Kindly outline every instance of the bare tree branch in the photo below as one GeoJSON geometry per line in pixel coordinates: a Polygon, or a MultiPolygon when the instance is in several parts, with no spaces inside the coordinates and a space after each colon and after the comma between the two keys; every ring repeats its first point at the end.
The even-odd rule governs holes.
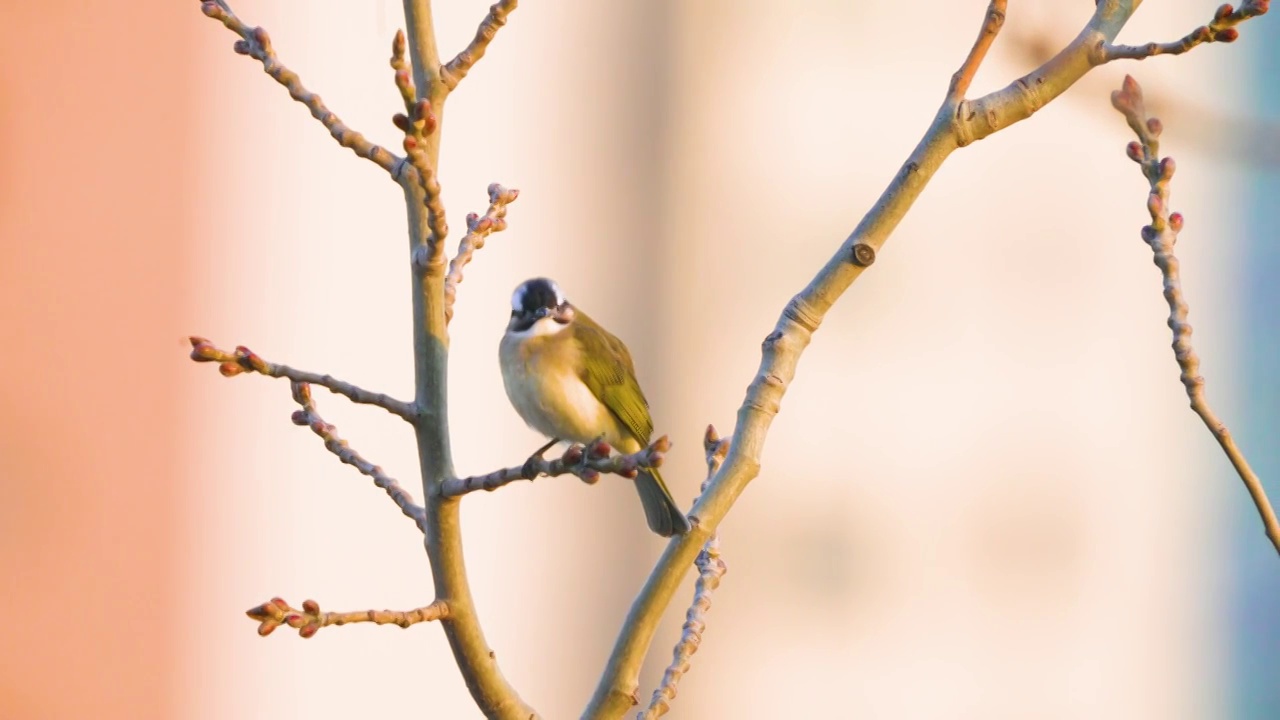
{"type": "Polygon", "coordinates": [[[474,64],[484,56],[488,46],[500,28],[505,25],[508,14],[517,7],[518,0],[501,0],[491,6],[486,18],[482,21],[473,40],[459,54],[440,69],[441,79],[447,89],[452,91],[467,74],[474,64]]]}
{"type": "Polygon", "coordinates": [[[374,393],[329,375],[299,370],[286,365],[268,362],[244,346],[238,346],[232,354],[219,349],[205,338],[192,335],[189,339],[193,348],[190,354],[191,359],[197,362],[219,362],[221,375],[229,377],[246,372],[322,386],[357,403],[379,407],[412,423],[415,413],[413,405],[381,393],[374,393]]]}
{"type": "Polygon", "coordinates": [[[965,97],[979,68],[1005,21],[1007,0],[991,0],[988,7],[985,21],[969,54],[952,78],[948,93],[949,97],[958,102],[965,97]]]}
{"type": "Polygon", "coordinates": [[[415,624],[441,619],[448,616],[448,604],[438,600],[427,606],[407,611],[371,610],[348,612],[323,612],[315,600],[305,600],[301,609],[294,608],[278,597],[245,612],[252,619],[259,621],[258,634],[264,637],[270,634],[279,626],[285,625],[298,630],[300,637],[310,638],[323,627],[365,622],[381,625],[393,624],[406,629],[415,624]]]}
{"type": "Polygon", "coordinates": [[[880,249],[943,162],[954,151],[993,134],[1033,115],[1102,61],[1098,48],[1113,40],[1138,7],[1141,0],[1102,0],[1076,39],[1048,62],[1002,89],[972,101],[956,99],[950,91],[923,138],[869,212],[808,285],[786,305],[773,331],[764,339],[759,370],[747,390],[726,460],[689,514],[694,528],[685,535],[673,537],[637,596],[625,620],[607,664],[583,717],[591,720],[620,718],[634,705],[640,669],[662,614],[695,558],[744,489],[759,474],[759,459],[770,427],[801,356],[829,309],[872,262],[880,249]]]}
{"type": "Polygon", "coordinates": [[[419,98],[412,77],[412,71],[405,57],[406,39],[403,31],[396,31],[390,63],[394,71],[395,82],[405,104],[406,113],[393,115],[393,123],[404,132],[403,147],[423,194],[428,216],[429,235],[427,239],[428,258],[416,260],[423,268],[428,264],[443,262],[443,241],[447,234],[448,229],[434,160],[428,156],[428,138],[438,131],[438,122],[429,97],[419,98]]]}
{"type": "Polygon", "coordinates": [[[320,97],[305,88],[298,75],[281,63],[274,51],[268,34],[262,27],[249,27],[240,20],[223,0],[203,2],[201,7],[205,15],[219,21],[242,38],[233,45],[237,53],[250,56],[260,61],[265,72],[288,90],[291,97],[306,106],[314,117],[321,122],[340,145],[353,151],[357,156],[370,160],[394,176],[400,163],[400,158],[346,126],[339,118],[324,105],[320,97]]]}
{"type": "Polygon", "coordinates": [[[505,230],[507,226],[505,218],[508,205],[517,199],[519,191],[494,183],[488,189],[490,206],[483,217],[472,213],[467,216],[468,233],[461,239],[458,251],[450,263],[445,282],[445,306],[446,322],[451,321],[454,312],[453,307],[456,300],[457,287],[463,280],[463,269],[471,260],[476,250],[483,248],[487,236],[491,233],[505,230]]]}
{"type": "Polygon", "coordinates": [[[1142,229],[1142,238],[1150,246],[1163,277],[1163,293],[1170,310],[1168,323],[1173,335],[1173,347],[1191,407],[1213,434],[1247,488],[1261,518],[1268,537],[1280,554],[1280,525],[1260,480],[1251,468],[1226,427],[1217,417],[1208,404],[1204,388],[1205,381],[1199,372],[1200,360],[1191,343],[1192,327],[1187,321],[1189,310],[1181,286],[1179,261],[1173,250],[1184,223],[1182,215],[1169,209],[1170,183],[1176,168],[1173,158],[1159,156],[1159,139],[1163,126],[1157,118],[1148,116],[1140,86],[1132,77],[1126,76],[1121,90],[1112,93],[1112,104],[1125,118],[1138,137],[1138,141],[1130,143],[1127,149],[1128,156],[1139,164],[1151,187],[1147,204],[1152,223],[1142,229]]]}
{"type": "Polygon", "coordinates": [[[522,466],[503,469],[485,475],[450,479],[442,483],[440,491],[444,497],[455,497],[481,490],[492,491],[518,480],[533,480],[541,476],[551,477],[571,474],[590,484],[597,482],[601,474],[615,474],[627,478],[635,478],[640,469],[660,467],[671,445],[665,434],[645,448],[632,454],[612,456],[609,444],[602,441],[594,443],[588,448],[575,445],[568,448],[560,459],[547,460],[537,456],[532,457],[522,466]]]}
{"type": "Polygon", "coordinates": [[[292,381],[291,386],[294,400],[303,408],[293,414],[292,420],[296,425],[308,427],[324,441],[324,446],[342,462],[354,467],[361,473],[373,479],[375,485],[385,491],[407,517],[413,520],[420,530],[426,531],[426,516],[424,508],[415,504],[411,495],[401,487],[395,479],[385,474],[381,467],[366,460],[337,435],[335,426],[325,422],[318,414],[307,383],[292,381]]]}
{"type": "Polygon", "coordinates": [[[1219,7],[1210,23],[1199,27],[1177,41],[1162,43],[1153,42],[1138,46],[1115,45],[1105,44],[1100,47],[1104,62],[1125,59],[1133,59],[1140,60],[1158,55],[1178,55],[1204,43],[1220,42],[1229,43],[1238,39],[1239,34],[1236,26],[1243,22],[1266,13],[1269,8],[1269,0],[1245,0],[1238,10],[1229,4],[1225,4],[1219,7]]]}
{"type": "MultiPolygon", "coordinates": [[[[439,487],[454,475],[448,419],[447,378],[449,340],[445,310],[445,277],[443,231],[435,226],[443,223],[442,209],[432,207],[428,191],[421,183],[402,181],[408,220],[412,291],[416,421],[414,425],[427,514],[426,549],[433,576],[436,597],[449,605],[450,613],[441,622],[460,672],[480,712],[487,717],[505,720],[530,720],[538,715],[505,679],[483,633],[469,585],[462,544],[459,498],[444,497],[439,487]]],[[[407,46],[410,56],[413,80],[419,101],[427,101],[437,124],[436,131],[426,135],[419,147],[431,170],[438,170],[440,127],[449,90],[443,81],[429,0],[404,0],[407,46]]]]}
{"type": "MultiPolygon", "coordinates": [[[[637,720],[654,720],[670,711],[670,703],[676,697],[678,684],[681,678],[690,669],[692,657],[700,646],[705,628],[705,617],[711,606],[711,595],[718,587],[723,576],[727,571],[727,566],[720,556],[718,534],[713,531],[694,562],[699,572],[693,600],[687,612],[680,639],[673,650],[673,660],[666,670],[659,686],[655,690],[648,708],[637,715],[637,720]]],[[[700,490],[704,492],[722,464],[729,448],[729,441],[719,438],[714,426],[709,425],[704,436],[704,447],[708,471],[700,490]]]]}

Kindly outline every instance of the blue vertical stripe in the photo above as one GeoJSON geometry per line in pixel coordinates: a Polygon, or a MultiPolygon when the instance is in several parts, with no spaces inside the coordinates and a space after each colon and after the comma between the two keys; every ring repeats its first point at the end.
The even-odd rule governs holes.
{"type": "MultiPolygon", "coordinates": [[[[1280,500],[1280,212],[1280,167],[1256,165],[1244,169],[1244,248],[1237,307],[1241,313],[1237,367],[1241,374],[1239,385],[1243,417],[1230,425],[1274,502],[1280,500]]],[[[1244,720],[1280,720],[1280,559],[1263,534],[1258,517],[1242,487],[1232,500],[1230,557],[1226,559],[1233,569],[1230,600],[1231,664],[1228,677],[1232,716],[1244,720]]],[[[1249,90],[1246,111],[1251,117],[1276,120],[1262,125],[1280,126],[1280,17],[1269,16],[1252,21],[1241,29],[1246,39],[1249,90]]],[[[1254,143],[1271,145],[1271,151],[1258,153],[1275,161],[1280,136],[1271,134],[1250,139],[1254,143]]]]}

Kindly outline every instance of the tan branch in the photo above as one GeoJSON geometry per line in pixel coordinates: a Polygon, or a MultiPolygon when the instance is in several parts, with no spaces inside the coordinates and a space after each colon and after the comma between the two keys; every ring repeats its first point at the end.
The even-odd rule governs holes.
{"type": "MultiPolygon", "coordinates": [[[[673,660],[666,670],[659,686],[654,692],[648,708],[637,715],[638,720],[653,720],[667,713],[671,702],[676,697],[678,684],[683,675],[690,669],[692,657],[700,647],[708,613],[711,606],[711,595],[718,587],[728,567],[720,556],[718,533],[713,532],[694,561],[699,574],[695,586],[694,598],[687,612],[680,639],[673,650],[673,660]]],[[[730,441],[719,438],[714,426],[709,425],[703,438],[708,472],[699,492],[704,492],[721,466],[728,451],[730,441]]]]}
{"type": "Polygon", "coordinates": [[[292,420],[296,425],[308,427],[323,440],[324,446],[342,462],[352,466],[361,473],[371,478],[376,486],[384,490],[406,516],[413,520],[420,530],[426,531],[426,516],[424,508],[415,504],[411,495],[401,487],[397,481],[389,476],[378,466],[365,459],[336,434],[336,428],[322,419],[317,412],[308,383],[291,381],[294,400],[303,408],[293,413],[292,420]]]}
{"type": "Polygon", "coordinates": [[[611,448],[608,443],[598,442],[585,449],[577,445],[569,447],[561,457],[553,460],[533,456],[522,466],[503,469],[485,475],[447,479],[441,484],[440,492],[443,497],[456,497],[480,490],[493,491],[518,480],[532,480],[542,476],[552,477],[572,474],[590,485],[598,482],[600,474],[613,474],[633,479],[641,469],[660,467],[671,445],[665,434],[645,448],[632,454],[611,456],[611,448]]]}
{"type": "Polygon", "coordinates": [[[759,474],[759,460],[769,430],[801,356],[829,309],[874,261],[881,248],[944,161],[955,150],[989,136],[1033,115],[1102,61],[1097,49],[1114,39],[1139,5],[1141,0],[1102,0],[1075,40],[1045,64],[999,90],[972,101],[959,101],[949,94],[922,139],[867,214],[806,287],[793,297],[762,344],[761,363],[739,410],[727,459],[689,514],[694,528],[688,533],[672,538],[635,600],[625,620],[607,664],[583,717],[591,720],[621,718],[634,704],[640,670],[662,615],[695,558],[744,489],[759,474]]]}
{"type": "Polygon", "coordinates": [[[1173,250],[1184,223],[1182,215],[1169,209],[1170,183],[1176,168],[1174,159],[1159,156],[1159,139],[1163,126],[1157,118],[1148,116],[1140,86],[1132,77],[1126,76],[1121,90],[1112,93],[1112,105],[1123,114],[1139,141],[1130,143],[1127,149],[1129,157],[1139,164],[1150,185],[1147,205],[1152,223],[1142,229],[1142,239],[1152,248],[1154,261],[1163,276],[1163,293],[1170,310],[1168,323],[1173,335],[1172,345],[1191,407],[1215,437],[1245,485],[1262,520],[1266,534],[1280,553],[1280,525],[1259,478],[1251,468],[1226,427],[1217,417],[1208,404],[1204,387],[1205,381],[1199,372],[1200,360],[1191,343],[1192,328],[1187,319],[1189,311],[1181,286],[1180,263],[1173,250]]]}
{"type": "Polygon", "coordinates": [[[1246,0],[1238,10],[1228,3],[1219,7],[1210,23],[1199,27],[1177,41],[1161,43],[1153,42],[1137,46],[1116,45],[1106,44],[1100,47],[1105,62],[1126,59],[1140,60],[1159,55],[1176,55],[1184,53],[1202,44],[1217,42],[1229,43],[1238,39],[1239,34],[1236,26],[1252,18],[1266,13],[1269,8],[1269,0],[1246,0]]]}
{"type": "Polygon", "coordinates": [[[975,42],[965,60],[952,78],[948,93],[949,97],[957,102],[963,100],[970,87],[973,80],[986,55],[1000,31],[1005,21],[1007,0],[991,0],[986,13],[986,18],[975,42]]]}
{"type": "Polygon", "coordinates": [[[406,36],[398,30],[393,42],[393,50],[390,64],[394,71],[395,82],[405,104],[406,113],[393,115],[393,122],[404,134],[403,146],[414,175],[421,189],[428,214],[428,235],[426,239],[427,257],[418,259],[418,263],[424,271],[428,266],[443,263],[444,252],[443,245],[448,229],[434,160],[429,155],[430,146],[426,139],[438,132],[438,120],[429,97],[419,98],[412,76],[412,70],[406,58],[406,36]]]}
{"type": "Polygon", "coordinates": [[[457,287],[463,280],[463,270],[471,260],[476,250],[482,249],[489,233],[504,231],[507,226],[505,218],[508,205],[517,199],[519,191],[494,183],[489,186],[488,191],[490,205],[484,216],[477,216],[474,212],[467,216],[468,232],[460,242],[458,251],[450,263],[445,282],[445,310],[446,322],[451,321],[456,299],[457,287]]]}
{"type": "MultiPolygon", "coordinates": [[[[441,622],[461,675],[481,713],[494,720],[533,720],[538,714],[506,680],[484,634],[469,585],[463,549],[459,498],[444,497],[439,487],[454,474],[448,418],[447,377],[449,340],[445,315],[445,273],[443,241],[443,209],[429,197],[431,186],[402,181],[409,231],[410,259],[415,271],[411,274],[416,419],[414,424],[427,520],[425,547],[432,571],[436,597],[449,604],[449,615],[441,622]]],[[[429,168],[438,168],[440,131],[448,89],[440,76],[442,69],[435,36],[430,0],[404,0],[406,40],[417,97],[428,102],[438,128],[419,145],[429,168]]]]}
{"type": "Polygon", "coordinates": [[[250,56],[262,63],[265,72],[287,89],[292,98],[307,107],[313,117],[319,120],[340,145],[353,151],[357,156],[370,160],[394,176],[397,168],[401,163],[399,158],[384,148],[368,140],[364,135],[351,129],[326,107],[319,96],[307,90],[296,73],[290,70],[280,61],[273,48],[268,34],[262,27],[249,27],[240,20],[223,0],[201,2],[202,11],[207,16],[220,21],[226,27],[241,37],[233,46],[237,53],[250,56]]]}
{"type": "Polygon", "coordinates": [[[268,362],[244,346],[238,346],[232,354],[218,348],[205,338],[193,336],[188,339],[192,343],[191,359],[197,362],[217,362],[222,375],[229,377],[248,372],[321,386],[356,403],[371,405],[381,408],[410,422],[414,419],[415,413],[413,405],[381,393],[374,393],[329,375],[299,370],[286,365],[268,362]]]}
{"type": "Polygon", "coordinates": [[[264,637],[270,634],[279,626],[285,625],[298,630],[300,637],[310,638],[323,627],[365,622],[381,625],[393,624],[405,629],[419,623],[442,619],[448,616],[448,604],[438,600],[427,606],[407,611],[371,610],[348,612],[323,612],[315,600],[305,600],[301,609],[294,608],[278,597],[245,612],[249,618],[259,621],[258,634],[264,637]]]}
{"type": "Polygon", "coordinates": [[[459,54],[440,69],[441,79],[447,89],[452,91],[467,74],[474,64],[484,56],[488,46],[500,28],[506,24],[507,17],[517,6],[519,0],[501,0],[491,6],[485,19],[481,22],[473,39],[459,54]]]}

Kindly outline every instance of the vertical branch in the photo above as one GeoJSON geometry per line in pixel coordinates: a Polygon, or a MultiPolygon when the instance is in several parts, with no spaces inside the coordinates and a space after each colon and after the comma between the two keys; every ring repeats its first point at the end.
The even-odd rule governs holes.
{"type": "MultiPolygon", "coordinates": [[[[503,676],[480,626],[467,576],[461,538],[458,497],[443,497],[440,486],[453,474],[447,406],[448,337],[445,313],[445,266],[441,257],[433,259],[430,244],[433,222],[422,184],[405,172],[402,178],[408,221],[411,258],[416,417],[414,425],[423,484],[427,527],[424,541],[432,570],[437,599],[447,604],[450,613],[440,620],[459,668],[473,698],[486,717],[522,720],[538,717],[536,711],[524,702],[503,676]]],[[[429,0],[404,0],[408,46],[418,101],[428,102],[436,118],[436,132],[425,136],[420,146],[423,158],[438,178],[439,145],[448,90],[440,78],[440,65],[429,0]]],[[[435,238],[438,247],[444,238],[435,238]]]]}

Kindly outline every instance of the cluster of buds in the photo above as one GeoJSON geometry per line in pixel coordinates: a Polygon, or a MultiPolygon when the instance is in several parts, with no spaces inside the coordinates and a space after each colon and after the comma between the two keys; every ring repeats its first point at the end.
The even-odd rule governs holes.
{"type": "Polygon", "coordinates": [[[282,598],[276,597],[265,603],[249,610],[245,613],[252,619],[259,621],[258,634],[264,637],[270,634],[279,626],[285,625],[298,630],[300,637],[310,638],[325,624],[324,617],[316,601],[308,599],[304,602],[301,610],[293,608],[282,598]]]}
{"type": "Polygon", "coordinates": [[[193,361],[200,362],[219,362],[219,372],[226,377],[231,377],[245,372],[256,372],[262,374],[270,374],[270,364],[245,346],[237,346],[232,354],[219,349],[208,340],[197,336],[190,336],[189,340],[192,346],[190,356],[193,361]]]}

